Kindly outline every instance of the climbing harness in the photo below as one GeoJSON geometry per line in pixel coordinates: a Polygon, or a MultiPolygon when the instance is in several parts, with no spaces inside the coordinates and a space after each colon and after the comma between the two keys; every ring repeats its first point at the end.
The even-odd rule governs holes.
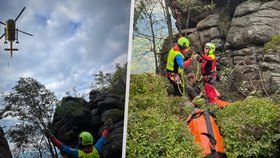
{"type": "Polygon", "coordinates": [[[185,84],[184,79],[183,75],[184,77],[184,72],[181,72],[180,75],[176,73],[170,72],[168,72],[167,75],[170,79],[171,80],[177,85],[179,92],[183,97],[185,94],[185,84]]]}

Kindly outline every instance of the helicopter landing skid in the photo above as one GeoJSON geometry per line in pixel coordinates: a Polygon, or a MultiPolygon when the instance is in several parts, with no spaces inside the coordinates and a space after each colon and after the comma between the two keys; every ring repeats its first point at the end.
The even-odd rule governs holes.
{"type": "Polygon", "coordinates": [[[15,48],[12,49],[6,48],[3,50],[8,51],[18,51],[18,49],[13,49],[15,48]]]}

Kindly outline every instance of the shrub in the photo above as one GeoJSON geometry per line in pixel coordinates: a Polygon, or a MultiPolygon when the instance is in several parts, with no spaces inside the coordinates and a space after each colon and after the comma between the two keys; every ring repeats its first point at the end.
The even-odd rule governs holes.
{"type": "MultiPolygon", "coordinates": [[[[149,74],[131,75],[128,120],[127,142],[126,153],[128,158],[133,157],[188,157],[192,158],[199,157],[200,148],[194,143],[194,139],[183,121],[179,121],[178,115],[182,113],[180,105],[185,104],[186,100],[182,97],[167,97],[166,88],[168,84],[162,77],[149,74]]],[[[275,103],[273,99],[266,98],[249,97],[243,101],[239,101],[229,105],[225,108],[221,110],[216,110],[216,119],[217,123],[220,127],[221,132],[224,139],[226,153],[229,158],[244,157],[272,157],[279,153],[277,145],[280,141],[280,105],[275,103]]],[[[215,110],[218,106],[210,104],[202,106],[201,108],[215,110]]],[[[184,113],[187,117],[193,109],[189,106],[184,106],[184,113]]]]}
{"type": "MultiPolygon", "coordinates": [[[[178,119],[180,111],[180,106],[184,99],[179,97],[168,97],[166,90],[168,84],[162,77],[149,74],[141,74],[139,75],[131,75],[130,92],[130,96],[128,118],[127,143],[126,152],[128,158],[145,157],[191,157],[193,158],[198,157],[199,147],[193,144],[194,140],[185,124],[185,122],[178,119]]],[[[191,109],[190,107],[185,107],[185,112],[190,113],[191,109]]]]}
{"type": "Polygon", "coordinates": [[[264,49],[265,53],[268,53],[269,49],[272,49],[274,52],[277,51],[277,50],[280,45],[280,34],[273,36],[271,40],[272,41],[270,41],[266,43],[265,42],[264,49]]]}
{"type": "Polygon", "coordinates": [[[276,142],[280,140],[280,105],[274,103],[271,99],[265,98],[258,98],[250,97],[242,101],[236,102],[228,106],[224,109],[216,113],[217,121],[221,128],[222,133],[225,141],[226,147],[226,152],[229,157],[269,157],[278,151],[276,142]]]}
{"type": "Polygon", "coordinates": [[[145,73],[143,74],[131,75],[130,84],[130,97],[134,97],[136,95],[152,95],[150,94],[162,95],[166,96],[167,94],[166,88],[167,88],[169,83],[165,82],[164,78],[155,75],[150,73],[145,73]]]}

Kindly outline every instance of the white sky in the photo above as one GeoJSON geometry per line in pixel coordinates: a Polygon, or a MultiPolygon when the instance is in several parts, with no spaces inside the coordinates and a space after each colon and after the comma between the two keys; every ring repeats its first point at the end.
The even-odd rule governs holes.
{"type": "MultiPolygon", "coordinates": [[[[1,0],[0,5],[0,21],[5,22],[9,18],[15,19],[25,5],[25,10],[17,21],[17,27],[21,30],[33,34],[33,37],[19,33],[19,44],[13,43],[14,47],[20,50],[13,53],[13,58],[10,60],[10,54],[3,49],[10,46],[4,43],[4,37],[0,41],[0,92],[9,92],[19,79],[19,77],[31,77],[37,80],[44,85],[50,90],[54,92],[59,99],[64,96],[65,92],[71,90],[74,86],[81,93],[85,93],[89,91],[90,84],[93,80],[92,74],[94,74],[101,70],[105,72],[112,72],[116,63],[124,65],[127,60],[130,10],[130,0],[59,0],[1,0]]],[[[0,25],[0,37],[4,32],[4,25],[0,25]]]]}

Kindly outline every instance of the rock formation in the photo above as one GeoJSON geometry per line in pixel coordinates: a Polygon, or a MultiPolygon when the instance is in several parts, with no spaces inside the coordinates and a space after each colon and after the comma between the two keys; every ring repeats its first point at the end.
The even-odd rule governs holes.
{"type": "Polygon", "coordinates": [[[11,151],[10,151],[8,143],[5,137],[4,136],[4,132],[1,126],[0,129],[0,158],[12,158],[11,151]]]}
{"type": "MultiPolygon", "coordinates": [[[[192,50],[202,50],[204,44],[208,42],[214,42],[217,48],[216,53],[218,62],[224,66],[234,68],[233,76],[238,76],[238,78],[232,78],[236,81],[233,86],[237,89],[242,85],[246,85],[249,91],[261,89],[269,94],[275,93],[280,87],[280,48],[277,52],[269,51],[268,53],[264,53],[264,44],[271,40],[272,36],[280,34],[280,1],[276,0],[271,1],[267,0],[263,1],[253,1],[247,0],[229,1],[213,0],[216,5],[215,9],[202,12],[199,20],[195,13],[189,19],[197,19],[190,24],[187,32],[187,36],[190,41],[192,50]]],[[[170,48],[164,43],[162,50],[162,69],[165,69],[167,53],[170,48]]],[[[197,3],[203,5],[209,4],[209,1],[201,0],[197,3]]],[[[187,14],[181,11],[180,15],[185,15],[187,14]]],[[[183,22],[186,16],[181,16],[183,22]]],[[[183,24],[181,29],[186,28],[183,24]]],[[[176,7],[180,10],[180,6],[176,7]]],[[[166,44],[169,41],[165,41],[166,44]]],[[[246,92],[244,95],[248,95],[246,92]]]]}
{"type": "Polygon", "coordinates": [[[88,131],[93,135],[95,142],[99,139],[102,133],[104,126],[104,122],[108,119],[106,118],[111,118],[113,123],[113,127],[109,135],[109,141],[105,146],[101,154],[101,158],[121,157],[122,153],[122,144],[123,134],[125,99],[125,92],[126,68],[122,73],[119,79],[114,82],[111,88],[110,93],[102,93],[96,90],[92,90],[89,95],[89,103],[82,98],[73,97],[69,96],[63,98],[60,105],[56,109],[53,120],[51,129],[55,136],[61,141],[67,145],[73,147],[77,146],[78,140],[78,136],[81,131],[88,131]]]}

